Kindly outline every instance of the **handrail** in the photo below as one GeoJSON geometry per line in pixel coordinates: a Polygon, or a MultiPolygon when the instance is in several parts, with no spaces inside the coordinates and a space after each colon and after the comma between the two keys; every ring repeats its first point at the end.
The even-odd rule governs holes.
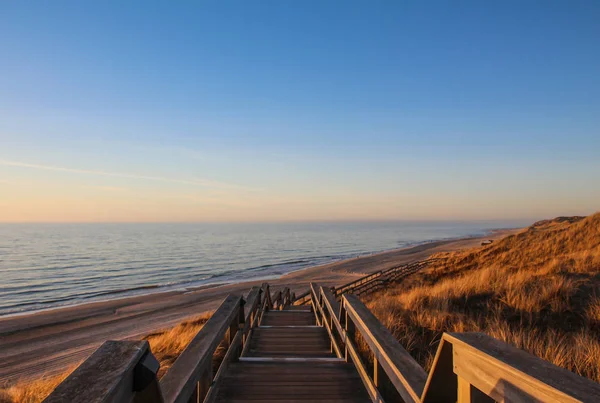
{"type": "MultiPolygon", "coordinates": [[[[259,287],[253,287],[247,297],[245,305],[246,309],[243,325],[230,342],[229,347],[215,375],[210,388],[204,400],[206,402],[213,402],[216,398],[216,392],[222,380],[224,374],[232,361],[237,361],[239,357],[243,355],[249,344],[245,342],[251,337],[251,332],[259,316],[257,311],[260,304],[260,299],[261,291],[259,287]]],[[[229,336],[231,339],[231,331],[229,336]]]]}
{"type": "Polygon", "coordinates": [[[314,311],[321,314],[321,318],[319,318],[317,313],[317,323],[321,323],[326,329],[331,340],[331,351],[335,353],[338,358],[342,358],[341,340],[339,336],[336,337],[336,330],[338,335],[343,334],[337,318],[335,312],[339,312],[339,309],[336,309],[339,305],[333,296],[330,290],[320,286],[317,291],[316,285],[311,284],[311,288],[315,296],[316,307],[314,311]]]}
{"type": "Polygon", "coordinates": [[[229,331],[231,342],[233,338],[233,334],[238,331],[239,323],[243,321],[243,314],[241,297],[230,295],[224,301],[177,359],[173,365],[160,381],[160,386],[162,390],[165,402],[188,402],[194,395],[198,401],[202,401],[208,392],[213,379],[212,368],[212,357],[225,335],[229,331]]]}
{"type": "Polygon", "coordinates": [[[60,384],[56,388],[43,402],[47,403],[80,402],[101,402],[142,401],[151,403],[163,401],[156,378],[157,373],[160,365],[151,352],[147,341],[106,341],[83,363],[60,384]]]}
{"type": "Polygon", "coordinates": [[[333,294],[339,298],[342,294],[349,293],[361,294],[374,289],[384,284],[397,281],[397,280],[415,272],[428,265],[436,261],[442,260],[439,258],[431,258],[407,264],[404,264],[375,272],[367,275],[336,288],[333,294]]]}
{"type": "Polygon", "coordinates": [[[279,290],[275,292],[271,295],[272,307],[272,309],[280,309],[282,302],[282,292],[283,291],[279,290]]]}
{"type": "Polygon", "coordinates": [[[266,303],[269,309],[273,308],[273,303],[271,297],[269,284],[265,282],[261,286],[261,292],[263,296],[264,299],[266,299],[266,303]]]}
{"type": "Polygon", "coordinates": [[[309,289],[303,293],[300,294],[294,298],[293,299],[293,305],[303,305],[310,301],[310,289],[309,289]]]}
{"type": "Polygon", "coordinates": [[[282,305],[280,309],[282,309],[290,304],[290,300],[291,296],[290,293],[290,289],[287,287],[285,287],[282,292],[282,305]]]}
{"type": "Polygon", "coordinates": [[[499,401],[522,402],[597,402],[600,396],[600,384],[559,367],[526,352],[481,333],[444,333],[425,387],[421,399],[425,403],[444,401],[457,401],[461,403],[476,401],[488,402],[499,401]]]}
{"type": "Polygon", "coordinates": [[[331,339],[333,350],[339,342],[340,357],[343,349],[346,361],[352,361],[373,401],[377,402],[399,395],[404,402],[419,402],[420,398],[427,376],[425,372],[421,367],[357,297],[352,295],[343,295],[341,305],[330,291],[311,283],[312,299],[315,313],[318,319],[316,323],[325,326],[331,339]],[[366,343],[373,358],[372,372],[368,370],[360,356],[355,340],[357,332],[366,343]]]}
{"type": "Polygon", "coordinates": [[[390,332],[355,295],[343,295],[342,312],[346,314],[346,321],[351,321],[366,343],[374,356],[374,364],[377,368],[381,367],[387,377],[401,396],[404,402],[418,402],[426,382],[427,374],[423,369],[401,345],[390,332]]]}

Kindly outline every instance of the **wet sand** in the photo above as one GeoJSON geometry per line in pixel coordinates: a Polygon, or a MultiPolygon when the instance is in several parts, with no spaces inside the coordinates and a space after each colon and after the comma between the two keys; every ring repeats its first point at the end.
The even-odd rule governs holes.
{"type": "MultiPolygon", "coordinates": [[[[171,327],[184,320],[215,309],[228,294],[245,295],[252,286],[259,285],[265,280],[260,280],[182,291],[172,291],[79,305],[17,316],[0,318],[0,384],[60,373],[83,360],[93,352],[104,340],[137,338],[163,328],[171,327]]],[[[306,291],[310,282],[315,282],[321,285],[338,286],[379,270],[424,259],[437,252],[451,251],[479,246],[483,239],[499,239],[518,230],[500,230],[483,237],[433,242],[422,245],[364,256],[300,270],[276,279],[268,280],[274,290],[287,286],[297,293],[306,291]]]]}

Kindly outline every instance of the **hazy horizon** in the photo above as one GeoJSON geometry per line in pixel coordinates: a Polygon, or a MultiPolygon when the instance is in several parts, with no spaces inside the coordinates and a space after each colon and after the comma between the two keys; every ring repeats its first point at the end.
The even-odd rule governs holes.
{"type": "Polygon", "coordinates": [[[8,2],[0,6],[0,101],[0,222],[58,223],[79,222],[292,222],[534,220],[559,216],[587,215],[600,210],[600,3],[594,1],[525,3],[519,1],[410,3],[229,1],[179,5],[108,1],[99,3],[68,1],[59,3],[37,2],[8,2]]]}

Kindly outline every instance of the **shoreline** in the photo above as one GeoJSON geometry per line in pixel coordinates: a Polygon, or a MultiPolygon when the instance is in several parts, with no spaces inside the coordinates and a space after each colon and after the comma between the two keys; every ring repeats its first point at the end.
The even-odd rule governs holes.
{"type": "MultiPolygon", "coordinates": [[[[86,305],[146,296],[163,294],[173,292],[193,292],[209,288],[242,283],[249,281],[260,281],[280,279],[288,275],[304,270],[315,268],[362,257],[375,256],[380,254],[393,252],[441,242],[448,242],[494,236],[496,232],[514,231],[514,228],[504,228],[500,229],[488,229],[484,235],[475,234],[458,237],[453,237],[409,243],[400,247],[375,251],[369,251],[361,252],[352,257],[338,257],[334,258],[329,261],[315,265],[309,265],[292,270],[283,274],[273,274],[254,277],[247,280],[230,280],[216,276],[205,283],[192,285],[194,283],[184,283],[169,285],[152,284],[136,287],[136,289],[126,289],[111,291],[100,297],[93,297],[86,300],[76,302],[36,309],[0,314],[0,321],[6,318],[12,318],[22,316],[26,316],[50,311],[84,306],[86,305]]],[[[284,263],[273,263],[272,266],[278,266],[284,263]]],[[[3,334],[0,327],[0,335],[3,334]]]]}
{"type": "MultiPolygon", "coordinates": [[[[110,339],[133,339],[177,324],[187,319],[215,309],[228,294],[246,295],[252,286],[260,285],[265,279],[253,279],[232,283],[201,286],[197,289],[171,290],[103,301],[92,302],[15,315],[0,317],[0,360],[4,364],[0,370],[0,383],[32,379],[61,372],[83,360],[103,342],[110,339]]],[[[297,293],[305,291],[311,282],[329,286],[338,286],[379,270],[424,259],[433,254],[479,246],[481,241],[487,239],[498,239],[518,231],[518,229],[491,230],[482,236],[434,241],[408,247],[373,253],[300,269],[268,280],[274,289],[286,287],[297,293]]]]}

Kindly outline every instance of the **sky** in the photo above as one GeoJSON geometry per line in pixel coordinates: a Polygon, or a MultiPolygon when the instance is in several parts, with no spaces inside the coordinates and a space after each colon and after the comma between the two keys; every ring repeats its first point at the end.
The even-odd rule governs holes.
{"type": "Polygon", "coordinates": [[[600,1],[281,1],[277,0],[161,2],[151,1],[0,1],[0,222],[186,222],[219,221],[422,220],[495,220],[548,218],[559,215],[591,214],[600,208],[600,1]]]}

